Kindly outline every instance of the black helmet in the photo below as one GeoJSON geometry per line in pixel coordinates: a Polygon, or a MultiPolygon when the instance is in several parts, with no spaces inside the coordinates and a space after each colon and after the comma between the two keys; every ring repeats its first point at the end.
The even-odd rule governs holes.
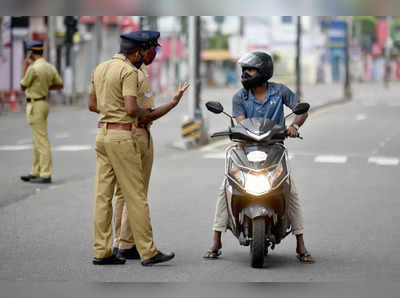
{"type": "Polygon", "coordinates": [[[273,62],[271,56],[264,52],[259,51],[255,51],[246,54],[239,59],[238,64],[242,67],[242,72],[241,81],[245,89],[250,89],[264,84],[272,77],[273,73],[273,62]],[[247,68],[254,69],[258,69],[258,74],[253,77],[243,71],[247,68]]]}

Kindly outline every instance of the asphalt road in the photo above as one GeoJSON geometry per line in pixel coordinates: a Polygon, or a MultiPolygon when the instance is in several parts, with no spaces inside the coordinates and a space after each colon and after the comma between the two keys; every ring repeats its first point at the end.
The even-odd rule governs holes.
{"type": "MultiPolygon", "coordinates": [[[[317,262],[311,265],[299,264],[295,257],[295,238],[289,236],[267,257],[264,269],[252,269],[249,264],[249,249],[241,246],[229,232],[223,236],[223,254],[219,260],[212,261],[201,259],[211,240],[211,226],[214,213],[217,189],[222,179],[224,162],[221,158],[226,141],[221,141],[200,150],[189,151],[179,150],[173,146],[183,109],[176,111],[170,119],[165,118],[152,130],[157,148],[149,197],[155,242],[160,250],[175,250],[176,258],[168,264],[148,268],[142,267],[138,261],[129,261],[123,266],[100,267],[91,265],[93,232],[92,221],[95,157],[90,145],[94,143],[96,116],[75,108],[55,108],[50,117],[53,124],[50,132],[54,155],[54,183],[50,186],[36,186],[20,182],[18,176],[27,172],[31,161],[30,149],[9,150],[5,146],[29,145],[30,128],[20,124],[24,115],[0,119],[2,137],[0,151],[1,168],[0,223],[0,280],[16,281],[58,281],[165,282],[174,281],[195,282],[234,281],[247,282],[341,282],[400,281],[400,233],[397,227],[400,219],[399,212],[400,142],[399,99],[396,95],[391,97],[357,98],[350,103],[320,110],[311,115],[301,130],[304,140],[291,140],[287,142],[292,157],[291,166],[304,209],[306,245],[317,262]]],[[[214,115],[207,115],[214,127],[223,125],[223,120],[213,120],[214,115]]]]}

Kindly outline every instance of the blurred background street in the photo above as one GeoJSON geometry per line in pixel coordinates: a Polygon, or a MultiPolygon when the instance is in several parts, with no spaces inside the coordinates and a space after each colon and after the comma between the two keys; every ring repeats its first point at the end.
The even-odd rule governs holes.
{"type": "Polygon", "coordinates": [[[194,20],[189,17],[73,17],[12,17],[2,16],[0,25],[0,280],[153,281],[300,281],[398,281],[400,277],[400,234],[395,224],[399,221],[400,133],[400,19],[395,17],[200,17],[194,20]],[[265,50],[273,55],[275,64],[273,81],[285,83],[312,107],[311,115],[300,131],[305,140],[288,140],[291,166],[305,211],[306,242],[317,263],[307,267],[295,261],[295,237],[289,237],[268,256],[264,272],[250,268],[248,248],[240,247],[230,232],[224,234],[221,260],[209,261],[201,258],[211,243],[211,228],[217,193],[224,171],[224,149],[229,143],[228,139],[210,140],[209,135],[228,126],[230,120],[222,115],[213,115],[203,108],[207,100],[219,100],[229,114],[232,110],[231,97],[241,86],[237,59],[246,52],[254,49],[265,50]],[[177,257],[169,264],[150,269],[130,260],[125,266],[98,268],[91,264],[92,250],[95,156],[93,147],[97,130],[97,115],[87,110],[87,97],[91,71],[99,63],[108,59],[119,50],[119,34],[141,28],[160,30],[162,47],[149,70],[158,106],[171,100],[178,82],[191,81],[193,89],[171,113],[157,121],[152,127],[155,149],[155,156],[149,198],[155,241],[161,250],[175,250],[177,257]],[[46,47],[46,58],[57,67],[63,77],[65,88],[59,92],[52,91],[50,98],[49,135],[53,153],[53,183],[47,186],[22,183],[19,176],[30,170],[32,159],[31,129],[26,122],[24,97],[19,88],[25,41],[30,39],[44,40],[46,47]],[[187,139],[182,137],[182,123],[187,119],[201,123],[201,138],[187,139]],[[198,63],[192,64],[190,56],[198,52],[198,63]],[[195,33],[200,42],[191,44],[195,33]]]}

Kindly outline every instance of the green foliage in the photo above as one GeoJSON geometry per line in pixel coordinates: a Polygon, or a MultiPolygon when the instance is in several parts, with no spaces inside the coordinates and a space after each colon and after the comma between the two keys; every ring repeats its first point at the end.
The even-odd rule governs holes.
{"type": "Polygon", "coordinates": [[[180,16],[181,31],[182,34],[187,34],[188,32],[188,16],[180,16]]]}
{"type": "Polygon", "coordinates": [[[375,40],[376,36],[376,27],[377,21],[376,17],[370,16],[356,16],[358,17],[353,17],[353,35],[361,34],[361,38],[369,36],[372,40],[375,40]],[[361,31],[357,32],[356,31],[358,27],[361,31]]]}
{"type": "Polygon", "coordinates": [[[147,19],[149,28],[151,29],[149,30],[158,30],[158,16],[148,16],[147,19]]]}
{"type": "Polygon", "coordinates": [[[272,58],[274,63],[279,63],[281,59],[280,55],[278,53],[274,52],[272,54],[272,58]]]}
{"type": "Polygon", "coordinates": [[[391,31],[390,29],[391,36],[394,41],[396,44],[400,44],[400,29],[395,30],[397,29],[395,28],[400,28],[400,17],[394,17],[392,18],[391,31]]]}
{"type": "Polygon", "coordinates": [[[216,32],[216,33],[208,38],[208,48],[211,49],[228,49],[229,45],[228,41],[229,37],[229,35],[223,34],[219,32],[216,32]]]}

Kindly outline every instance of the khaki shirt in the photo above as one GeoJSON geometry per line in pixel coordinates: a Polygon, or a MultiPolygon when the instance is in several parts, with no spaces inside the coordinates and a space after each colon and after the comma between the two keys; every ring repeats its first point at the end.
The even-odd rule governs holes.
{"type": "Polygon", "coordinates": [[[43,58],[39,58],[30,65],[27,70],[23,78],[20,83],[22,86],[26,87],[25,93],[27,98],[35,99],[45,97],[48,95],[49,87],[53,85],[62,85],[63,82],[58,72],[54,66],[49,63],[43,58]]]}
{"type": "Polygon", "coordinates": [[[138,95],[137,102],[139,107],[143,109],[149,109],[149,108],[153,109],[155,105],[154,100],[154,94],[152,90],[152,87],[150,79],[147,71],[147,67],[143,64],[138,72],[138,95]]]}
{"type": "Polygon", "coordinates": [[[90,90],[90,94],[96,95],[97,101],[97,106],[100,115],[99,122],[120,123],[132,123],[136,124],[138,118],[133,118],[125,111],[124,96],[133,96],[137,97],[138,83],[138,71],[124,55],[120,54],[115,54],[113,58],[97,66],[93,72],[90,90]]]}

